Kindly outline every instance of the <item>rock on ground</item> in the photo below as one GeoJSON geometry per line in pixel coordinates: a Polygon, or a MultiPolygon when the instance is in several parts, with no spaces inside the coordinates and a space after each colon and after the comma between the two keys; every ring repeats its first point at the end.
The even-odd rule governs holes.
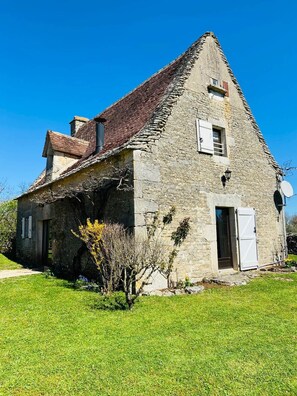
{"type": "Polygon", "coordinates": [[[189,294],[198,294],[204,291],[204,286],[200,285],[196,285],[198,286],[189,286],[185,288],[185,292],[189,294]]]}

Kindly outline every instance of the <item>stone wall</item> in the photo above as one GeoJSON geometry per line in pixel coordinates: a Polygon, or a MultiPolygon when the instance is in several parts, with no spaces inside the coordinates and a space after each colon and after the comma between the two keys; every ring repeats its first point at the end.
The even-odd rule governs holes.
{"type": "Polygon", "coordinates": [[[255,208],[256,212],[259,265],[275,262],[284,248],[283,213],[279,213],[274,205],[273,196],[277,187],[276,170],[270,157],[265,151],[250,116],[217,46],[213,39],[209,36],[186,82],[184,92],[173,107],[164,131],[158,141],[151,145],[151,151],[136,150],[134,154],[135,194],[135,219],[136,231],[140,233],[145,231],[145,213],[158,210],[163,214],[167,212],[171,205],[176,205],[177,215],[169,233],[176,227],[181,219],[189,216],[191,220],[191,229],[189,237],[181,247],[176,262],[174,280],[183,279],[187,276],[196,281],[204,276],[218,271],[215,206],[225,206],[233,209],[233,248],[234,268],[238,269],[239,255],[235,217],[236,208],[241,207],[255,208]],[[228,157],[221,157],[198,152],[196,119],[206,120],[225,130],[228,157]],[[211,77],[228,82],[230,96],[223,99],[214,97],[207,90],[211,77]],[[232,171],[231,180],[223,186],[221,179],[227,167],[232,171]]]}
{"type": "MultiPolygon", "coordinates": [[[[134,223],[133,191],[121,191],[114,186],[106,190],[101,190],[96,193],[81,194],[78,198],[66,198],[47,204],[41,204],[45,192],[49,191],[48,187],[42,188],[28,195],[21,197],[18,202],[17,247],[17,254],[19,259],[32,266],[40,266],[42,262],[42,237],[44,220],[51,220],[52,236],[53,243],[52,247],[53,265],[57,274],[70,278],[84,272],[84,265],[91,267],[83,250],[79,252],[82,245],[81,241],[72,234],[71,230],[77,231],[80,224],[84,224],[87,218],[93,219],[98,218],[105,222],[118,222],[123,224],[127,227],[133,227],[134,223]],[[21,238],[21,219],[32,215],[32,238],[21,238]],[[79,253],[80,257],[74,259],[79,253]]],[[[112,173],[112,167],[129,166],[131,159],[131,152],[122,153],[121,157],[114,158],[107,163],[96,163],[92,168],[78,173],[64,180],[52,184],[53,193],[66,188],[70,189],[78,185],[85,180],[96,177],[99,179],[112,173]]],[[[89,268],[86,275],[91,276],[89,268]]]]}

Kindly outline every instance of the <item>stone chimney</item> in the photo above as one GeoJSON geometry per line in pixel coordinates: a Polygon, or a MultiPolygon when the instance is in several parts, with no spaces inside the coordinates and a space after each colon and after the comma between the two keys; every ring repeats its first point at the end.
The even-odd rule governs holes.
{"type": "Polygon", "coordinates": [[[89,119],[84,117],[76,116],[75,115],[73,119],[70,123],[71,131],[71,136],[74,137],[81,126],[83,126],[87,121],[88,123],[89,119]]]}

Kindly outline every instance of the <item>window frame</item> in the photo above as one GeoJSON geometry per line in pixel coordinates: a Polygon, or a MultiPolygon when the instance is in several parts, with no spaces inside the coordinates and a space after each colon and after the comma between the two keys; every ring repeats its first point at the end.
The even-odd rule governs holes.
{"type": "Polygon", "coordinates": [[[32,216],[25,216],[27,217],[22,217],[21,224],[21,238],[24,239],[32,239],[32,224],[33,224],[32,220],[32,216]]]}
{"type": "Polygon", "coordinates": [[[226,138],[225,129],[221,127],[215,126],[217,125],[212,125],[213,138],[214,150],[214,155],[221,157],[227,157],[227,151],[226,138]],[[219,134],[219,142],[215,141],[215,132],[219,134]],[[217,148],[216,146],[217,144],[217,148]]]}
{"type": "Polygon", "coordinates": [[[218,157],[228,157],[227,144],[226,133],[225,128],[212,123],[201,119],[197,119],[196,122],[197,134],[198,152],[211,155],[218,157]],[[219,133],[219,142],[215,142],[215,136],[214,132],[219,133]],[[205,143],[203,146],[203,142],[205,143]],[[220,145],[220,147],[217,146],[220,145]]]}

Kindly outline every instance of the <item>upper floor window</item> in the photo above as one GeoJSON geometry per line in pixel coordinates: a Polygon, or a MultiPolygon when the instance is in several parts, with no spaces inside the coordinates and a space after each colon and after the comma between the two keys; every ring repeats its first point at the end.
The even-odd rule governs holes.
{"type": "Polygon", "coordinates": [[[211,85],[215,86],[219,86],[219,81],[217,79],[213,78],[211,78],[211,85]]]}
{"type": "Polygon", "coordinates": [[[222,156],[227,156],[226,143],[226,139],[225,130],[217,126],[212,125],[210,122],[198,119],[196,124],[197,126],[198,150],[201,152],[213,155],[222,156]]]}
{"type": "Polygon", "coordinates": [[[222,156],[226,156],[225,141],[225,137],[224,130],[215,127],[212,128],[213,134],[213,139],[214,151],[214,155],[222,156]]]}
{"type": "Polygon", "coordinates": [[[210,81],[210,82],[207,88],[210,95],[217,98],[221,98],[228,97],[229,95],[229,87],[228,82],[224,81],[221,81],[215,78],[211,78],[210,81]]]}

